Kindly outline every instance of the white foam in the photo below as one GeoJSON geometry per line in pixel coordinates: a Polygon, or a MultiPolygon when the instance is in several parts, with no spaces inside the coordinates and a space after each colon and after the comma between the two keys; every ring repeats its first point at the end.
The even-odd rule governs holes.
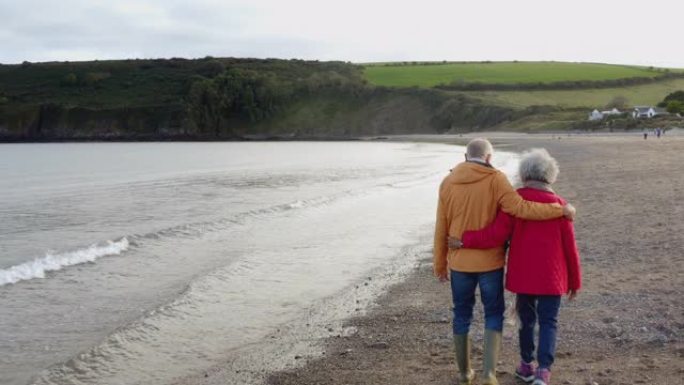
{"type": "Polygon", "coordinates": [[[291,209],[295,209],[302,208],[305,206],[305,202],[300,200],[296,200],[298,201],[288,204],[287,208],[288,207],[291,209]]]}
{"type": "Polygon", "coordinates": [[[107,244],[103,245],[94,244],[87,248],[59,254],[55,254],[47,253],[44,257],[5,269],[0,270],[0,286],[8,284],[13,284],[20,281],[38,278],[45,278],[46,272],[59,270],[67,266],[75,265],[94,261],[98,258],[111,255],[118,255],[127,250],[129,246],[129,240],[125,237],[117,241],[107,241],[107,244]]]}

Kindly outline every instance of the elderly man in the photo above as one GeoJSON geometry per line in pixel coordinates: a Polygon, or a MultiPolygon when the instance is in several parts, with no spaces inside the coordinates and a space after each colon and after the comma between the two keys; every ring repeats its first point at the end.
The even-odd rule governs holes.
{"type": "Polygon", "coordinates": [[[434,273],[442,282],[450,280],[454,307],[453,332],[456,359],[460,374],[459,384],[471,384],[474,376],[469,357],[470,344],[468,336],[475,299],[475,289],[479,285],[485,316],[483,376],[481,384],[497,385],[496,366],[500,348],[505,306],[503,292],[504,248],[448,250],[448,237],[461,238],[464,231],[482,229],[494,220],[499,209],[515,217],[531,220],[547,220],[565,216],[572,220],[575,210],[571,205],[547,204],[525,201],[513,188],[505,175],[490,164],[493,153],[492,144],[485,139],[474,139],[467,146],[465,161],[456,166],[440,185],[434,244],[434,273]]]}

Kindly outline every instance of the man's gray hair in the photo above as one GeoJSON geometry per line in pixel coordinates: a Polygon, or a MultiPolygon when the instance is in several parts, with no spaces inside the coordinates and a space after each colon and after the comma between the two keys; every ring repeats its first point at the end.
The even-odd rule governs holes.
{"type": "Polygon", "coordinates": [[[479,158],[483,159],[487,154],[493,154],[493,148],[491,144],[487,139],[481,138],[477,138],[470,141],[467,146],[467,153],[468,158],[479,158]]]}
{"type": "Polygon", "coordinates": [[[540,148],[536,148],[524,153],[519,165],[519,174],[520,178],[523,182],[532,180],[545,182],[551,184],[555,182],[559,172],[558,162],[550,155],[546,149],[540,148]]]}

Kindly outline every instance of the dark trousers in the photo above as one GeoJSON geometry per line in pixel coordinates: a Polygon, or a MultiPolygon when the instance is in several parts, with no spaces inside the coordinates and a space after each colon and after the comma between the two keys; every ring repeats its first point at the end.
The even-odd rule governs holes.
{"type": "Polygon", "coordinates": [[[519,335],[520,354],[523,361],[530,363],[534,360],[534,335],[535,325],[538,319],[539,325],[539,338],[537,354],[537,360],[540,368],[550,369],[554,361],[557,330],[557,319],[561,300],[561,296],[548,295],[534,295],[518,294],[516,300],[516,307],[520,322],[519,335]]]}
{"type": "Polygon", "coordinates": [[[454,308],[453,330],[454,334],[468,334],[470,325],[472,320],[473,309],[475,301],[475,291],[478,285],[480,288],[481,300],[483,304],[485,313],[485,328],[490,330],[501,331],[503,326],[504,313],[505,309],[503,287],[503,268],[489,272],[475,273],[458,272],[452,270],[450,278],[454,308]]]}

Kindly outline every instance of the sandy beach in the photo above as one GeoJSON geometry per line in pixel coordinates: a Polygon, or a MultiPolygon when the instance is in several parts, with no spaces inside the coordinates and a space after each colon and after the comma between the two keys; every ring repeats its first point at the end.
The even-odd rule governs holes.
{"type": "MultiPolygon", "coordinates": [[[[682,294],[684,279],[684,209],[681,204],[684,188],[681,168],[684,158],[684,137],[643,140],[635,136],[597,137],[573,137],[549,135],[522,139],[513,137],[495,139],[495,147],[500,150],[520,151],[532,147],[546,147],[558,160],[562,169],[555,190],[577,206],[579,216],[575,224],[584,272],[584,288],[575,303],[563,302],[560,318],[557,352],[552,381],[557,384],[684,384],[684,301],[682,294]]],[[[304,384],[452,384],[456,373],[451,345],[451,302],[449,288],[432,278],[430,254],[426,253],[420,264],[406,280],[393,286],[380,298],[369,313],[345,322],[357,333],[330,337],[325,341],[324,354],[295,369],[272,374],[268,379],[270,385],[304,384]]],[[[511,372],[518,360],[515,319],[507,312],[504,346],[498,371],[501,384],[517,384],[511,372]]],[[[481,369],[482,313],[478,308],[474,328],[474,366],[481,369]]],[[[514,298],[507,293],[507,303],[514,298]]],[[[307,357],[291,357],[298,361],[307,357]]]]}
{"type": "MultiPolygon", "coordinates": [[[[681,204],[684,188],[681,167],[684,157],[684,137],[673,135],[644,141],[639,135],[594,136],[490,134],[497,151],[521,151],[535,147],[546,147],[559,162],[561,171],[554,189],[577,207],[576,233],[583,266],[583,289],[575,302],[569,303],[564,299],[560,314],[557,354],[552,379],[553,384],[658,384],[667,385],[684,384],[684,300],[681,295],[684,284],[684,209],[681,204]]],[[[273,336],[263,346],[236,352],[224,364],[179,380],[175,384],[197,385],[259,383],[263,381],[270,385],[341,384],[453,384],[456,372],[452,346],[450,289],[432,276],[431,239],[426,233],[425,245],[418,245],[410,251],[418,256],[418,263],[407,272],[391,277],[370,277],[355,290],[371,288],[379,281],[395,279],[395,285],[374,287],[381,293],[367,308],[357,293],[346,293],[334,301],[330,310],[356,303],[357,308],[338,323],[318,323],[315,318],[301,320],[273,336]]],[[[508,311],[504,332],[504,344],[498,371],[501,384],[519,384],[512,373],[518,361],[516,321],[510,305],[515,297],[507,292],[508,311]]],[[[482,312],[478,301],[471,334],[474,340],[473,362],[476,370],[481,370],[482,312]]],[[[398,138],[406,140],[438,141],[464,144],[469,137],[398,138]]],[[[454,163],[460,161],[462,154],[454,154],[454,163]]]]}

